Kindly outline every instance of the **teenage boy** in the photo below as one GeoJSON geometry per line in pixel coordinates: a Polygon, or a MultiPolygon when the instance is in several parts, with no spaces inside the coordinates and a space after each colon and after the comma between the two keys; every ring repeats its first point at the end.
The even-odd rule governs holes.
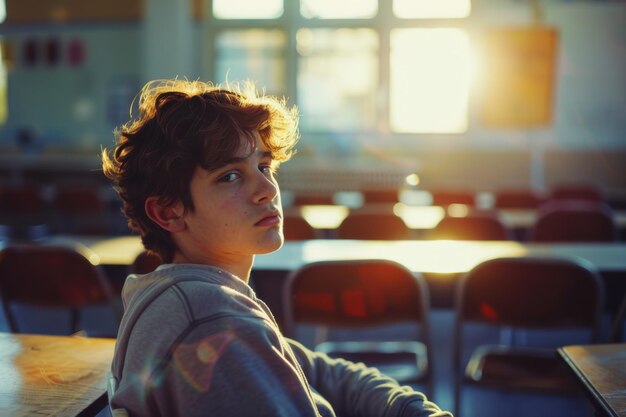
{"type": "Polygon", "coordinates": [[[255,295],[248,282],[255,255],[276,251],[283,243],[280,191],[274,176],[279,163],[289,159],[298,136],[296,110],[278,99],[258,95],[250,83],[242,89],[228,89],[197,81],[168,80],[148,83],[141,92],[138,117],[116,131],[117,145],[113,151],[102,151],[104,174],[113,181],[123,201],[130,227],[140,234],[145,248],[158,254],[165,263],[150,274],[129,276],[122,292],[125,312],[119,331],[109,390],[110,404],[114,414],[136,416],[364,416],[449,416],[419,393],[398,384],[374,369],[311,351],[295,341],[283,337],[268,307],[255,295]]]}

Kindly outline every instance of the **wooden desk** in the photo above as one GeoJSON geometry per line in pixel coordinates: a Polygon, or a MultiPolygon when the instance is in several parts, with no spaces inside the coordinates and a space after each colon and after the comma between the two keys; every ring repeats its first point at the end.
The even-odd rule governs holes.
{"type": "Polygon", "coordinates": [[[82,416],[95,415],[107,404],[106,393],[106,384],[113,355],[115,340],[64,336],[50,336],[0,333],[0,415],[16,417],[48,416],[82,416]]]}
{"type": "Polygon", "coordinates": [[[559,355],[575,375],[594,405],[598,416],[626,417],[626,344],[608,344],[606,345],[589,345],[567,346],[558,349],[559,355]]]}

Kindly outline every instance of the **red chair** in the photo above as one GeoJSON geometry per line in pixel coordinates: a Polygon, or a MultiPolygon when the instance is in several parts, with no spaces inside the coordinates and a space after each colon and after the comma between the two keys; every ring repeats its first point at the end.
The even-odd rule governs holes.
{"type": "Polygon", "coordinates": [[[438,206],[448,206],[452,204],[461,204],[466,205],[471,207],[475,206],[476,200],[474,191],[470,191],[451,189],[434,189],[429,191],[431,192],[433,199],[433,205],[438,206]]]}
{"type": "Polygon", "coordinates": [[[455,411],[461,411],[462,386],[467,385],[503,391],[534,392],[543,395],[582,395],[575,381],[557,358],[556,349],[559,345],[571,343],[594,343],[600,340],[600,322],[604,304],[604,291],[599,273],[589,263],[558,259],[538,258],[501,258],[483,262],[467,273],[457,286],[456,317],[454,332],[453,368],[455,373],[455,411]],[[470,336],[480,331],[478,325],[499,330],[500,339],[491,344],[483,339],[470,343],[470,336]],[[533,343],[525,342],[533,331],[545,336],[532,339],[533,343]],[[473,344],[469,360],[464,360],[464,352],[473,344]],[[558,335],[562,337],[556,342],[549,342],[558,335]],[[551,338],[545,338],[548,331],[551,338]]]}
{"type": "Polygon", "coordinates": [[[443,218],[427,236],[430,239],[474,240],[508,240],[512,239],[512,233],[496,215],[491,213],[473,213],[463,217],[455,217],[447,216],[443,218]]]}
{"type": "Polygon", "coordinates": [[[404,384],[425,384],[427,392],[432,392],[431,381],[432,369],[431,350],[429,344],[429,298],[426,284],[420,276],[416,276],[400,264],[384,260],[355,260],[351,261],[327,261],[308,264],[293,272],[287,278],[283,294],[285,336],[294,338],[298,337],[297,326],[302,325],[315,325],[319,335],[324,335],[315,348],[332,356],[363,363],[376,368],[404,384]],[[400,324],[404,326],[399,339],[392,337],[398,333],[387,333],[391,338],[383,337],[385,327],[400,324]],[[333,338],[333,330],[339,339],[333,338]]]}
{"type": "Polygon", "coordinates": [[[494,196],[495,200],[494,204],[497,209],[535,209],[542,205],[547,200],[547,196],[545,194],[535,190],[529,189],[503,189],[495,191],[494,196]]]}
{"type": "Polygon", "coordinates": [[[378,204],[382,203],[387,204],[394,204],[399,202],[399,194],[398,190],[394,189],[388,190],[366,190],[362,191],[363,199],[364,204],[378,204]]]}
{"type": "Polygon", "coordinates": [[[314,239],[318,237],[316,229],[311,226],[306,220],[299,215],[295,214],[285,214],[283,218],[283,233],[286,241],[293,241],[314,239]]]}
{"type": "Polygon", "coordinates": [[[98,188],[92,185],[82,184],[65,184],[57,186],[53,202],[56,218],[56,228],[58,232],[73,234],[88,234],[99,235],[107,233],[107,216],[105,205],[100,196],[98,188]]]}
{"type": "Polygon", "coordinates": [[[562,184],[558,184],[551,187],[551,192],[550,199],[555,200],[583,200],[595,202],[604,202],[606,199],[603,189],[597,185],[586,183],[564,183],[562,184]]]}
{"type": "Polygon", "coordinates": [[[314,205],[334,205],[334,194],[322,193],[303,193],[301,194],[296,194],[293,202],[293,206],[314,205]]]}
{"type": "Polygon", "coordinates": [[[607,242],[619,240],[619,230],[616,224],[611,208],[607,204],[588,201],[576,200],[564,200],[562,201],[554,201],[547,203],[539,209],[537,219],[530,231],[530,240],[536,242],[607,242]]]}
{"type": "Polygon", "coordinates": [[[337,233],[339,239],[383,240],[400,240],[411,239],[412,231],[406,225],[401,218],[392,213],[381,213],[351,212],[343,221],[338,228],[337,233]]]}
{"type": "MultiPolygon", "coordinates": [[[[102,270],[87,259],[95,255],[86,252],[82,253],[74,248],[57,246],[13,245],[4,248],[0,253],[0,293],[3,307],[11,332],[19,332],[19,325],[10,305],[17,303],[41,308],[66,309],[70,311],[70,333],[75,333],[83,329],[81,321],[81,310],[87,306],[102,305],[109,306],[118,324],[121,319],[121,309],[115,302],[110,285],[102,270]]],[[[110,334],[111,338],[116,334],[110,334]]]]}
{"type": "Polygon", "coordinates": [[[9,226],[10,230],[10,237],[19,240],[30,240],[44,237],[48,232],[48,228],[51,218],[49,215],[48,205],[43,195],[43,191],[40,185],[36,183],[28,182],[17,185],[10,185],[0,188],[0,223],[9,226]]]}

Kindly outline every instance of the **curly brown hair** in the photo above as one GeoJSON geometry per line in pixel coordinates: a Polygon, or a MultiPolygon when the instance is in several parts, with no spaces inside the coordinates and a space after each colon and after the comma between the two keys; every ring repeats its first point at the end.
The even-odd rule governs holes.
{"type": "Polygon", "coordinates": [[[123,125],[115,131],[116,146],[113,150],[102,149],[102,166],[104,175],[112,181],[123,202],[123,211],[127,218],[129,227],[140,234],[145,248],[156,253],[166,262],[171,262],[177,248],[170,234],[151,220],[145,211],[144,204],[149,196],[159,196],[158,203],[168,207],[180,201],[186,210],[194,210],[189,188],[192,176],[197,165],[209,171],[219,168],[235,155],[245,140],[254,149],[256,131],[276,163],[287,161],[292,155],[294,146],[298,138],[298,116],[296,107],[287,107],[285,100],[258,94],[252,82],[226,87],[198,81],[176,80],[156,80],[146,84],[140,93],[138,118],[123,125]]]}

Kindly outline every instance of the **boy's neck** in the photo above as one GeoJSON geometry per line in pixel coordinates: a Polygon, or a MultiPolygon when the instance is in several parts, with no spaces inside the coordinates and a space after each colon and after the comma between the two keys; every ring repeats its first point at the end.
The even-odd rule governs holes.
{"type": "Polygon", "coordinates": [[[182,264],[186,263],[206,265],[216,267],[232,274],[243,281],[248,284],[251,271],[254,259],[254,255],[247,256],[246,259],[239,259],[235,261],[228,259],[218,260],[206,258],[198,259],[187,257],[179,253],[175,255],[172,263],[177,264],[182,264]]]}

